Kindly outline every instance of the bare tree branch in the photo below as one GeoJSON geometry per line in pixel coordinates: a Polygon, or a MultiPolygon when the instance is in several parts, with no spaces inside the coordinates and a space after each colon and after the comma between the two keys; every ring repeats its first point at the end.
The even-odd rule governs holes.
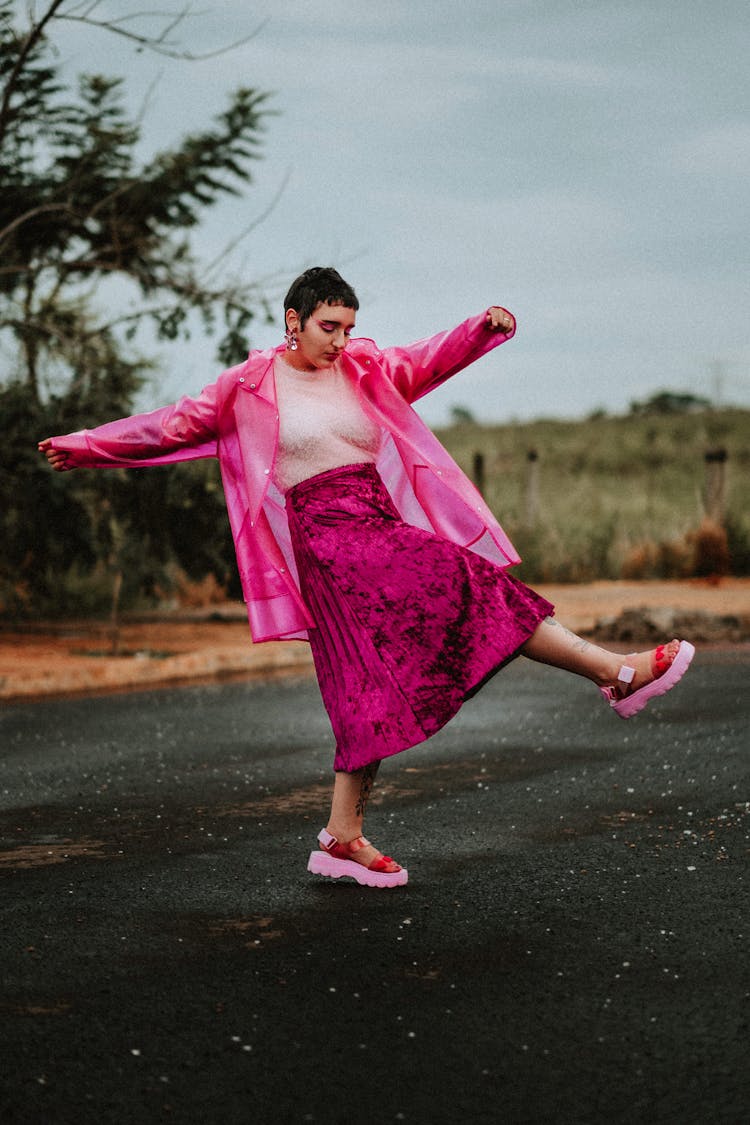
{"type": "Polygon", "coordinates": [[[202,53],[194,53],[169,43],[167,36],[191,14],[191,8],[187,7],[178,13],[173,13],[171,20],[156,37],[132,31],[121,26],[125,21],[139,17],[155,15],[158,13],[146,12],[129,15],[118,20],[108,19],[96,19],[90,14],[96,5],[92,5],[83,15],[77,15],[71,12],[61,12],[56,18],[70,22],[76,22],[105,30],[122,37],[136,44],[141,50],[147,49],[166,57],[188,61],[202,61],[222,56],[252,41],[268,23],[268,18],[261,21],[251,33],[241,39],[214,50],[202,53]]]}
{"type": "Polygon", "coordinates": [[[210,275],[241,243],[254,230],[273,212],[284,192],[291,177],[292,171],[290,168],[285,174],[279,187],[266,208],[219,252],[219,254],[206,265],[206,277],[210,275]]]}

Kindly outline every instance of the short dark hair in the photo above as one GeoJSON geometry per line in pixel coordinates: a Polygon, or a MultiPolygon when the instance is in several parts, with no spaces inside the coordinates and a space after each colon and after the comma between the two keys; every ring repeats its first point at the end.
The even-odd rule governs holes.
{"type": "Polygon", "coordinates": [[[339,305],[356,310],[359,308],[359,302],[353,289],[333,267],[312,267],[296,278],[285,297],[284,308],[285,313],[290,309],[294,309],[299,315],[302,329],[308,318],[319,304],[324,303],[339,305]]]}

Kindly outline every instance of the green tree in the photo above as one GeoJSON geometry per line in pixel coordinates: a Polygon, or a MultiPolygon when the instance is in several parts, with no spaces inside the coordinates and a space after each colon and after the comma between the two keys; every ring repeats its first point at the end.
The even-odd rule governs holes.
{"type": "MultiPolygon", "coordinates": [[[[260,155],[261,136],[269,113],[266,94],[253,88],[237,89],[213,124],[144,160],[137,157],[140,128],[125,112],[123,83],[120,78],[84,74],[74,89],[62,79],[50,32],[55,20],[92,17],[96,7],[50,0],[41,16],[27,27],[16,27],[12,3],[0,0],[0,350],[5,362],[0,391],[5,438],[0,456],[4,533],[0,551],[0,585],[7,591],[47,595],[63,567],[123,566],[138,570],[134,558],[148,571],[172,555],[191,568],[208,554],[180,524],[179,514],[193,507],[195,488],[204,486],[215,514],[216,475],[204,467],[185,468],[184,483],[165,490],[176,507],[171,515],[140,504],[145,487],[139,473],[79,475],[53,481],[41,461],[32,463],[36,441],[47,434],[81,428],[128,412],[151,366],[142,353],[145,328],[159,339],[187,338],[196,324],[217,335],[217,358],[226,364],[246,355],[248,330],[255,317],[271,318],[267,301],[256,283],[227,278],[216,263],[206,268],[192,248],[191,237],[206,211],[228,194],[237,195],[250,181],[249,167],[260,155]],[[146,511],[157,521],[146,527],[146,511]]],[[[125,32],[137,45],[176,55],[165,33],[177,21],[167,18],[164,32],[151,37],[125,32]]],[[[220,528],[213,540],[226,538],[220,528]]]]}
{"type": "Polygon", "coordinates": [[[476,420],[472,412],[466,406],[455,404],[450,409],[451,425],[476,425],[476,420]]]}
{"type": "Polygon", "coordinates": [[[11,3],[0,3],[2,102],[0,106],[0,293],[4,299],[0,330],[18,343],[19,376],[40,396],[42,376],[75,369],[77,381],[96,380],[103,358],[114,360],[115,378],[126,395],[134,386],[132,367],[128,370],[124,342],[144,320],[150,320],[161,338],[172,339],[189,329],[189,313],[196,310],[209,331],[223,321],[218,357],[227,363],[241,354],[247,328],[259,307],[268,314],[262,295],[253,284],[206,284],[207,272],[192,251],[188,233],[198,225],[204,210],[249,181],[248,164],[257,158],[268,96],[251,88],[238,89],[211,129],[185,137],[179,145],[141,164],[135,157],[140,131],[122,109],[122,80],[98,75],[81,76],[75,93],[62,84],[45,30],[51,17],[65,8],[61,0],[49,5],[48,16],[28,31],[16,32],[11,25],[11,3]],[[112,287],[113,278],[137,289],[143,305],[136,311],[111,317],[91,299],[92,285],[112,287]]]}
{"type": "Polygon", "coordinates": [[[646,400],[631,402],[629,413],[639,415],[660,415],[681,414],[711,409],[710,399],[687,392],[661,391],[656,393],[646,400]]]}

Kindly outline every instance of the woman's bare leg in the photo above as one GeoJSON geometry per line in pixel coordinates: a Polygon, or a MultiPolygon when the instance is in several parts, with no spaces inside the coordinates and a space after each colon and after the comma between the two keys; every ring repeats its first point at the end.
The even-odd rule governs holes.
{"type": "Polygon", "coordinates": [[[332,799],[331,814],[327,830],[341,842],[345,843],[362,835],[362,828],[365,810],[372,790],[379,763],[376,762],[352,773],[336,772],[332,799]]]}
{"type": "MultiPolygon", "coordinates": [[[[624,656],[602,648],[577,636],[554,619],[547,617],[520,650],[522,654],[536,661],[566,670],[590,679],[599,686],[616,685],[619,671],[625,662],[637,670],[632,688],[637,688],[651,681],[653,677],[650,651],[624,656]]],[[[679,642],[672,642],[666,646],[667,654],[674,655],[679,642]]]]}
{"type": "MultiPolygon", "coordinates": [[[[352,773],[336,771],[330,818],[326,830],[341,843],[345,844],[361,836],[365,812],[372,790],[380,762],[374,762],[352,773]]],[[[375,847],[369,846],[354,853],[351,858],[367,867],[381,854],[375,847]]],[[[394,870],[398,869],[394,863],[394,870]]]]}

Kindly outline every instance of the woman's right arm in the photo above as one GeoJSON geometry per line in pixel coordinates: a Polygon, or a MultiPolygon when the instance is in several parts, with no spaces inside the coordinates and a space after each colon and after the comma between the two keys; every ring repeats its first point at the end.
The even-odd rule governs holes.
{"type": "Polygon", "coordinates": [[[217,383],[206,388],[195,398],[185,396],[176,403],[148,413],[134,415],[113,421],[92,429],[43,439],[38,447],[55,471],[62,472],[81,467],[133,467],[157,462],[162,459],[182,460],[215,455],[217,403],[217,383]]]}
{"type": "Polygon", "coordinates": [[[484,313],[466,320],[452,329],[403,347],[386,348],[382,353],[386,368],[401,395],[410,403],[415,401],[494,348],[510,339],[515,334],[516,324],[514,316],[501,306],[490,306],[484,313]]]}

